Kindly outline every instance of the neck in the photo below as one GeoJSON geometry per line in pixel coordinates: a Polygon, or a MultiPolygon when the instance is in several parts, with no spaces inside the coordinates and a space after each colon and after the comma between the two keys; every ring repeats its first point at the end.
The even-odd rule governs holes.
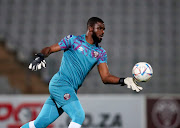
{"type": "Polygon", "coordinates": [[[87,37],[85,37],[87,42],[90,44],[94,44],[94,39],[93,41],[92,34],[88,31],[87,30],[86,36],[87,37]]]}

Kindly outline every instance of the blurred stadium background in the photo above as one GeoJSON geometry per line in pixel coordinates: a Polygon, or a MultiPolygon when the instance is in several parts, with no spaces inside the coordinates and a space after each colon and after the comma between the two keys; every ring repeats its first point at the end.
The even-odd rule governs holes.
{"type": "MultiPolygon", "coordinates": [[[[154,74],[151,80],[146,83],[139,83],[144,89],[140,94],[136,94],[130,90],[124,87],[105,85],[102,83],[96,67],[90,72],[79,91],[80,97],[93,94],[94,95],[100,94],[105,96],[110,95],[118,95],[119,98],[123,94],[129,96],[138,96],[140,95],[146,99],[150,95],[156,95],[156,101],[159,97],[172,95],[178,97],[180,96],[180,67],[179,69],[180,61],[180,0],[99,0],[95,1],[85,0],[0,0],[0,94],[4,94],[6,99],[8,99],[7,94],[13,94],[9,97],[16,97],[31,94],[49,94],[48,89],[48,83],[51,78],[58,70],[63,52],[59,52],[51,55],[47,59],[47,68],[37,72],[32,72],[28,70],[28,65],[34,59],[34,54],[40,51],[43,47],[51,45],[58,42],[64,37],[70,34],[75,35],[80,35],[86,33],[86,23],[89,18],[93,16],[97,16],[104,20],[106,28],[105,35],[101,44],[102,47],[107,51],[108,57],[108,65],[112,74],[122,77],[128,76],[132,76],[131,71],[135,63],[142,61],[150,63],[154,70],[154,74]]],[[[166,128],[179,128],[180,118],[179,98],[172,99],[177,101],[176,107],[177,107],[176,124],[177,125],[166,125],[166,128]]],[[[154,126],[148,125],[147,128],[164,127],[163,125],[159,126],[154,126]]],[[[148,112],[143,114],[149,118],[148,112]]],[[[1,104],[0,106],[0,116],[1,118],[1,104]]],[[[0,123],[4,124],[1,119],[0,117],[0,123]]]]}

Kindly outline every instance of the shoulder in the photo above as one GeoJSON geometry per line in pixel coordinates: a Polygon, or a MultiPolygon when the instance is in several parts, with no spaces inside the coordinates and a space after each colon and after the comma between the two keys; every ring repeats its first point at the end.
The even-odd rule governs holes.
{"type": "Polygon", "coordinates": [[[107,58],[107,54],[105,49],[100,46],[99,46],[94,50],[98,52],[99,56],[99,58],[105,58],[103,57],[107,58]]]}
{"type": "Polygon", "coordinates": [[[71,40],[69,39],[75,38],[75,35],[66,35],[68,36],[64,37],[66,40],[71,40]]]}
{"type": "Polygon", "coordinates": [[[76,35],[78,36],[74,35],[69,35],[64,38],[67,40],[74,39],[78,40],[82,40],[82,42],[85,38],[85,35],[84,34],[82,35],[76,35]]]}
{"type": "Polygon", "coordinates": [[[86,40],[85,39],[85,34],[81,35],[75,36],[76,39],[82,41],[86,40]]]}
{"type": "Polygon", "coordinates": [[[106,54],[106,50],[100,46],[98,46],[98,50],[101,54],[102,53],[106,54]]]}

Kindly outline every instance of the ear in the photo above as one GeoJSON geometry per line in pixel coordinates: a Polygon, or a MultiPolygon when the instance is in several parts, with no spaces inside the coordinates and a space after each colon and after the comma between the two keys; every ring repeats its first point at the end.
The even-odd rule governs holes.
{"type": "Polygon", "coordinates": [[[89,32],[93,32],[94,28],[92,26],[88,26],[88,28],[89,32]]]}

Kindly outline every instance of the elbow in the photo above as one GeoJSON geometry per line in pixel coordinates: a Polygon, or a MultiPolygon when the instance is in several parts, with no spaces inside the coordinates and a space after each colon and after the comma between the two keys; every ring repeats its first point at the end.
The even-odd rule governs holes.
{"type": "Polygon", "coordinates": [[[102,81],[104,84],[108,84],[108,83],[107,79],[103,78],[102,81]]]}
{"type": "Polygon", "coordinates": [[[108,82],[107,81],[103,81],[102,80],[103,84],[108,84],[108,82]]]}
{"type": "Polygon", "coordinates": [[[110,79],[109,79],[111,75],[110,74],[106,74],[106,75],[101,76],[101,79],[104,84],[109,84],[110,83],[110,79]]]}

